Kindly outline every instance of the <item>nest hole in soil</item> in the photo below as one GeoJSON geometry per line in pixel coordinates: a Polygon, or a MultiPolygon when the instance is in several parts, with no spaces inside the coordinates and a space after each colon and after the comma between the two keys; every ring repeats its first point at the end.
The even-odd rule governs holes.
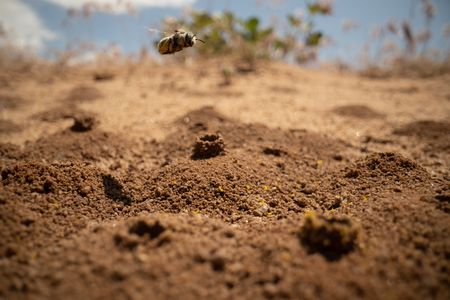
{"type": "Polygon", "coordinates": [[[95,128],[98,124],[98,122],[94,116],[89,114],[78,114],[80,115],[76,115],[72,118],[74,119],[74,123],[70,129],[71,131],[76,132],[84,132],[89,131],[95,128]]]}
{"type": "Polygon", "coordinates": [[[220,134],[207,134],[200,137],[198,137],[194,144],[192,156],[191,155],[192,159],[197,160],[202,159],[206,159],[214,157],[225,154],[225,144],[220,134]]]}

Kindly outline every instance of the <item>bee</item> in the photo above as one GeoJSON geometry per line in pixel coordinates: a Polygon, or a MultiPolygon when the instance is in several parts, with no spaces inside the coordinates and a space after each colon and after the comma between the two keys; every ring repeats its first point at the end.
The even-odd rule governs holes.
{"type": "Polygon", "coordinates": [[[175,29],[175,33],[160,40],[157,46],[159,53],[163,55],[168,54],[172,54],[180,51],[187,47],[191,47],[195,45],[197,41],[204,43],[206,43],[202,40],[197,38],[195,34],[188,32],[180,31],[175,29]]]}

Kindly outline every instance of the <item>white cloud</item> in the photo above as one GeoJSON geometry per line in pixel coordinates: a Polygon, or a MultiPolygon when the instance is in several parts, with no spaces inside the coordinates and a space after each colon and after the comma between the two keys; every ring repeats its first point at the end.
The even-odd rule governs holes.
{"type": "Polygon", "coordinates": [[[21,48],[30,47],[37,49],[41,48],[47,40],[51,40],[57,38],[57,34],[46,27],[38,16],[29,6],[18,0],[0,0],[0,23],[7,36],[9,42],[21,48]]]}
{"type": "Polygon", "coordinates": [[[69,9],[81,9],[86,4],[98,5],[103,7],[108,6],[112,9],[111,12],[120,13],[127,12],[130,5],[137,8],[150,7],[180,7],[193,4],[197,0],[43,0],[50,3],[69,9]]]}
{"type": "MultiPolygon", "coordinates": [[[[57,33],[46,27],[39,15],[26,3],[21,0],[0,0],[0,32],[3,30],[7,35],[7,41],[18,47],[23,48],[30,47],[34,49],[41,49],[45,45],[47,41],[58,38],[57,33]]],[[[197,0],[40,0],[68,9],[82,9],[85,3],[97,4],[102,7],[109,6],[112,8],[112,13],[125,13],[129,11],[129,5],[137,9],[147,7],[181,7],[193,4],[197,0]]]]}

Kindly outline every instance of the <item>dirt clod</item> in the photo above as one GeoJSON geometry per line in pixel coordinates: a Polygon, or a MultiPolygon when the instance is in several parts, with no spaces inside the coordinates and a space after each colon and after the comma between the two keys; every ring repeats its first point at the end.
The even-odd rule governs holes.
{"type": "Polygon", "coordinates": [[[329,260],[337,260],[357,248],[359,230],[349,218],[328,217],[322,216],[318,216],[314,214],[308,214],[305,219],[299,235],[302,245],[304,245],[309,253],[320,253],[329,260]]]}

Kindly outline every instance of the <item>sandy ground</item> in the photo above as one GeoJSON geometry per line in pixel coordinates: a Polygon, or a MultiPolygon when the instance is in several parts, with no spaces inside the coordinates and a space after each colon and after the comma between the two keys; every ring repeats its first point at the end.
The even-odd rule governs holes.
{"type": "Polygon", "coordinates": [[[371,79],[330,69],[312,70],[277,63],[261,64],[254,73],[233,72],[228,83],[224,79],[224,62],[208,61],[186,66],[173,63],[72,68],[38,67],[21,72],[2,69],[0,79],[0,154],[1,170],[0,201],[0,297],[7,299],[39,298],[115,298],[119,299],[166,298],[268,298],[343,299],[354,298],[387,299],[425,298],[448,299],[450,295],[449,270],[450,238],[449,233],[450,77],[371,79]]]}

